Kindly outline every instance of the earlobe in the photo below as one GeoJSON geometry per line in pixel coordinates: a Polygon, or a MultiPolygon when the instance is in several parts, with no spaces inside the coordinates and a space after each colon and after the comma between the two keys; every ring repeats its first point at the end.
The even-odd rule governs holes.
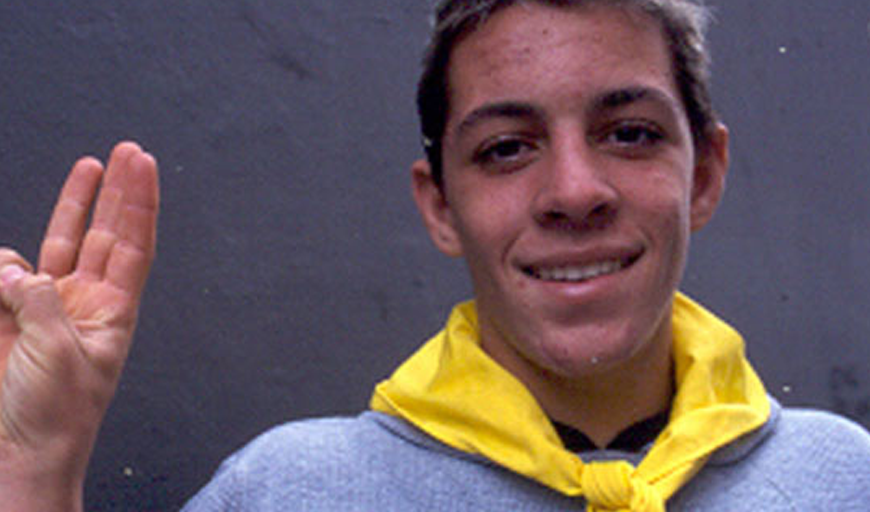
{"type": "Polygon", "coordinates": [[[707,224],[717,209],[725,189],[725,181],[729,165],[729,133],[727,127],[718,122],[711,132],[708,145],[696,158],[692,187],[691,208],[691,231],[697,231],[707,224]]]}
{"type": "Polygon", "coordinates": [[[411,167],[413,197],[432,241],[441,252],[452,257],[458,257],[462,255],[462,248],[454,226],[452,212],[442,187],[435,183],[432,173],[431,166],[427,160],[422,159],[414,162],[411,167]]]}

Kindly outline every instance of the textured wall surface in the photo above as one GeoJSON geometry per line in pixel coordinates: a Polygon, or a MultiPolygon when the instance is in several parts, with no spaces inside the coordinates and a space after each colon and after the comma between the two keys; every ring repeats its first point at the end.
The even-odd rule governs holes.
{"type": "MultiPolygon", "coordinates": [[[[118,138],[136,138],[161,160],[163,196],[159,256],[147,294],[136,342],[116,400],[106,419],[87,483],[88,510],[173,510],[210,477],[220,460],[257,433],[279,422],[314,415],[350,413],[364,408],[372,385],[438,327],[452,303],[470,293],[461,264],[436,254],[420,225],[409,195],[408,163],[419,156],[412,94],[428,23],[426,0],[289,0],[194,0],[172,3],[155,1],[33,0],[0,4],[0,241],[34,257],[52,202],[70,163],[85,151],[103,157],[118,138]]],[[[813,0],[717,0],[718,20],[712,31],[716,102],[733,133],[732,168],[724,206],[712,224],[697,236],[684,288],[741,328],[771,392],[788,404],[834,409],[870,426],[870,267],[870,91],[870,7],[865,0],[838,0],[835,5],[813,0]]]]}

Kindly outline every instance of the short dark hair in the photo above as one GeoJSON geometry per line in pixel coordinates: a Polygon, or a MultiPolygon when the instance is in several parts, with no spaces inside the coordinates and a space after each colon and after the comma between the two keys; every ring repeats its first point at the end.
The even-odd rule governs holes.
{"type": "Polygon", "coordinates": [[[705,34],[711,16],[709,8],[694,0],[441,0],[435,9],[433,30],[423,61],[423,71],[417,88],[417,104],[425,153],[432,168],[432,176],[438,187],[443,184],[442,143],[449,108],[448,75],[449,62],[453,50],[463,38],[476,30],[498,11],[518,3],[534,3],[563,8],[591,5],[609,5],[620,8],[632,8],[648,14],[661,23],[664,37],[670,51],[674,76],[689,122],[696,149],[705,148],[710,141],[709,137],[716,118],[710,95],[710,59],[705,34]]]}

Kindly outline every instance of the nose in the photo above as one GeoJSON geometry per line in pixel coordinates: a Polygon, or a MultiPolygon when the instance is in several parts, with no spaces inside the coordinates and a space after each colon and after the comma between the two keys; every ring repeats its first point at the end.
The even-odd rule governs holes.
{"type": "Polygon", "coordinates": [[[602,229],[613,222],[618,211],[619,195],[617,190],[610,181],[606,171],[596,159],[587,142],[580,137],[573,137],[553,142],[546,164],[540,167],[539,185],[534,204],[536,220],[542,227],[577,230],[602,229]]]}

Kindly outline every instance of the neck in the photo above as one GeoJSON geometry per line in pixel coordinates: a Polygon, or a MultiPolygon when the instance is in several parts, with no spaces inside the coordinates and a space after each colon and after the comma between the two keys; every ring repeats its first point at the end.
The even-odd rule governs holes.
{"type": "Polygon", "coordinates": [[[669,364],[660,370],[648,373],[648,377],[641,377],[639,373],[626,368],[610,371],[605,374],[586,379],[565,379],[561,377],[548,375],[528,387],[550,418],[580,430],[599,447],[605,447],[625,429],[638,422],[649,418],[667,409],[674,393],[672,374],[669,364]]]}
{"type": "Polygon", "coordinates": [[[533,365],[524,365],[522,369],[509,367],[505,362],[496,360],[523,382],[550,418],[579,430],[599,447],[604,447],[630,426],[666,410],[669,406],[674,394],[673,367],[671,347],[670,322],[663,322],[663,326],[654,338],[636,354],[628,360],[613,364],[594,373],[566,376],[549,372],[533,365]]]}

